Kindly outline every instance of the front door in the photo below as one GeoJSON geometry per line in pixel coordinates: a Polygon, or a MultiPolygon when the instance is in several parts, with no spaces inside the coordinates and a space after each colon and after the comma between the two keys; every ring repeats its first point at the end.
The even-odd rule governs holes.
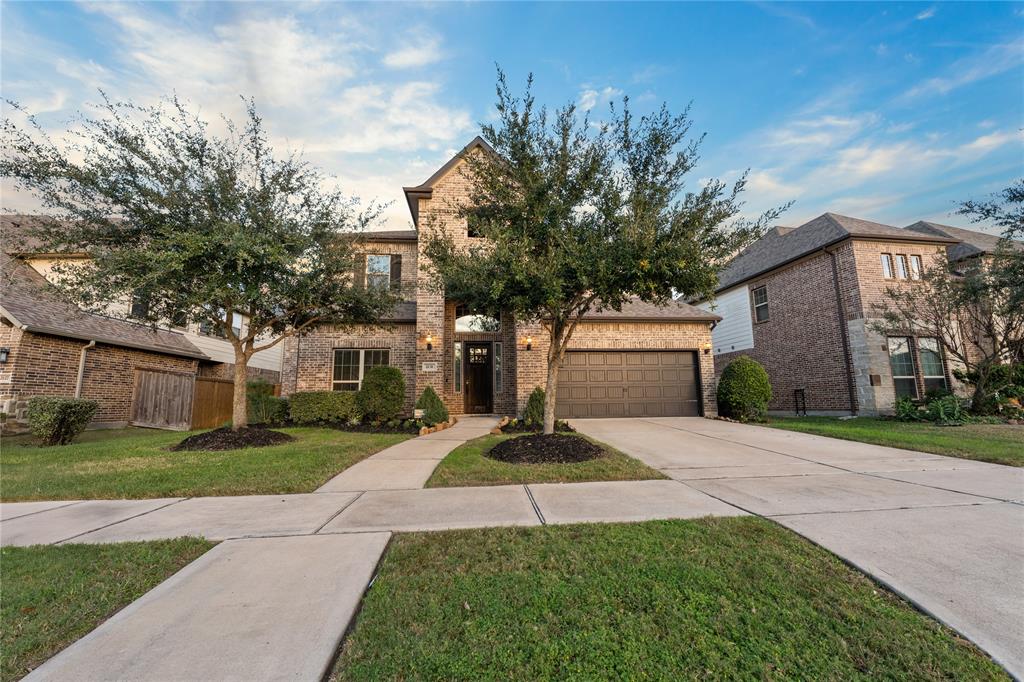
{"type": "Polygon", "coordinates": [[[493,368],[492,361],[492,344],[488,342],[477,343],[469,342],[466,345],[466,363],[464,401],[464,409],[467,414],[488,414],[493,411],[492,394],[493,368]]]}

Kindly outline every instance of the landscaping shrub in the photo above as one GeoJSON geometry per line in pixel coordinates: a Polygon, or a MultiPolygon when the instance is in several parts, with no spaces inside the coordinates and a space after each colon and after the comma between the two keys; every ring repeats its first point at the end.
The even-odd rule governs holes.
{"type": "Polygon", "coordinates": [[[356,405],[363,416],[376,421],[386,421],[394,419],[401,411],[404,403],[405,383],[402,373],[398,368],[389,366],[375,366],[366,371],[363,379],[362,386],[356,397],[356,405]]]}
{"type": "Polygon", "coordinates": [[[927,403],[925,411],[925,418],[933,422],[946,425],[961,424],[967,420],[967,414],[963,407],[963,401],[957,396],[950,394],[930,401],[927,403]]]}
{"type": "Polygon", "coordinates": [[[900,396],[895,400],[894,410],[896,419],[907,422],[914,421],[919,421],[923,419],[924,415],[917,402],[912,398],[908,396],[900,396]]]}
{"type": "Polygon", "coordinates": [[[544,416],[545,390],[538,386],[533,391],[530,395],[524,413],[523,420],[527,426],[543,425],[544,416]]]}
{"type": "Polygon", "coordinates": [[[274,385],[262,378],[257,378],[248,382],[247,387],[248,421],[255,424],[280,423],[288,419],[289,409],[288,400],[273,395],[274,385]]]}
{"type": "Polygon", "coordinates": [[[448,420],[449,414],[447,409],[432,387],[427,386],[415,404],[416,409],[423,410],[423,414],[422,419],[427,425],[432,426],[448,420]]]}
{"type": "Polygon", "coordinates": [[[744,354],[730,363],[723,372],[718,385],[717,394],[719,414],[740,421],[763,421],[766,415],[767,407],[772,395],[769,377],[761,364],[744,354]]]}
{"type": "Polygon", "coordinates": [[[47,446],[68,444],[86,428],[98,409],[98,403],[92,400],[55,397],[33,397],[29,401],[27,414],[31,433],[41,440],[42,444],[47,446]]]}
{"type": "Polygon", "coordinates": [[[289,411],[292,421],[301,424],[320,422],[332,422],[349,421],[358,418],[358,412],[355,401],[356,394],[352,392],[336,391],[311,391],[294,393],[290,398],[289,411]]]}

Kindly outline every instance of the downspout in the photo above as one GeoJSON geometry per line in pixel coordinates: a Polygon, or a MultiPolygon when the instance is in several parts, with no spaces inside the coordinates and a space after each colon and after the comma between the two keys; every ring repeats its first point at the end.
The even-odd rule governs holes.
{"type": "Polygon", "coordinates": [[[86,354],[88,350],[96,346],[96,341],[92,339],[89,343],[82,347],[80,354],[80,358],[77,377],[76,387],[74,396],[76,399],[81,397],[83,387],[86,358],[86,354]]]}
{"type": "Polygon", "coordinates": [[[857,415],[859,411],[854,375],[848,337],[848,329],[843,299],[841,294],[837,263],[835,252],[827,249],[823,250],[830,256],[837,307],[837,314],[841,332],[844,360],[846,368],[849,402],[852,414],[857,415]]]}

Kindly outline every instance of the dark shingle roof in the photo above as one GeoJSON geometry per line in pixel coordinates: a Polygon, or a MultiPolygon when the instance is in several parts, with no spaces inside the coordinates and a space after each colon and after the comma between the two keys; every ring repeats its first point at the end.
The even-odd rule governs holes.
{"type": "Polygon", "coordinates": [[[901,228],[831,213],[826,213],[796,228],[777,228],[769,231],[760,239],[736,256],[720,273],[718,291],[726,289],[847,238],[857,238],[921,242],[954,243],[959,240],[950,237],[925,234],[910,234],[901,228]]]}
{"type": "Polygon", "coordinates": [[[121,320],[83,312],[72,304],[59,298],[54,289],[45,278],[28,265],[18,259],[5,257],[0,272],[0,312],[14,324],[32,332],[86,340],[199,359],[209,359],[182,334],[121,320]]]}
{"type": "MultiPolygon", "coordinates": [[[[947,253],[950,260],[957,261],[974,256],[993,253],[996,249],[1000,240],[999,236],[972,230],[939,224],[926,221],[919,221],[903,229],[923,234],[948,237],[961,242],[947,247],[947,253]]],[[[1017,241],[1009,241],[1013,249],[1024,250],[1024,243],[1017,241]]]]}
{"type": "Polygon", "coordinates": [[[416,241],[418,238],[418,232],[415,230],[382,230],[380,231],[372,231],[361,233],[364,238],[371,241],[416,241]]]}
{"type": "Polygon", "coordinates": [[[593,310],[584,315],[584,320],[637,321],[719,321],[722,317],[680,301],[670,301],[664,305],[658,305],[634,299],[623,305],[621,311],[616,311],[611,309],[593,310]]]}
{"type": "Polygon", "coordinates": [[[384,315],[382,319],[387,322],[416,322],[416,316],[417,306],[415,302],[400,302],[394,307],[390,313],[384,315]]]}
{"type": "MultiPolygon", "coordinates": [[[[22,214],[0,214],[0,243],[2,243],[2,252],[11,255],[43,255],[50,252],[43,250],[38,239],[29,234],[33,226],[42,226],[44,220],[52,221],[53,219],[42,216],[37,216],[22,214]]],[[[59,255],[83,255],[76,252],[63,252],[59,255]]]]}

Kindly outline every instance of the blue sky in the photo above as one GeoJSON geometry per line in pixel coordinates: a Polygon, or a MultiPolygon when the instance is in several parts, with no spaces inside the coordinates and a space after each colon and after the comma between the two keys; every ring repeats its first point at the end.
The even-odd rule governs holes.
{"type": "MultiPolygon", "coordinates": [[[[640,112],[667,102],[676,111],[693,102],[694,131],[708,133],[692,186],[713,176],[731,180],[750,168],[746,211],[752,214],[789,200],[796,202],[781,223],[795,225],[828,210],[901,226],[920,219],[964,224],[950,213],[957,201],[997,191],[1024,171],[1024,3],[718,3],[328,3],[2,3],[2,88],[4,97],[22,102],[51,130],[68,129],[72,115],[96,102],[101,87],[114,97],[147,102],[176,91],[209,115],[239,115],[239,95],[254,95],[280,148],[300,149],[355,195],[394,203],[384,216],[388,227],[403,228],[410,224],[400,187],[419,183],[478,132],[492,114],[496,61],[518,86],[532,70],[539,100],[553,106],[574,100],[600,118],[610,100],[628,94],[640,112]]],[[[33,200],[4,189],[3,209],[34,209],[33,200]]]]}

